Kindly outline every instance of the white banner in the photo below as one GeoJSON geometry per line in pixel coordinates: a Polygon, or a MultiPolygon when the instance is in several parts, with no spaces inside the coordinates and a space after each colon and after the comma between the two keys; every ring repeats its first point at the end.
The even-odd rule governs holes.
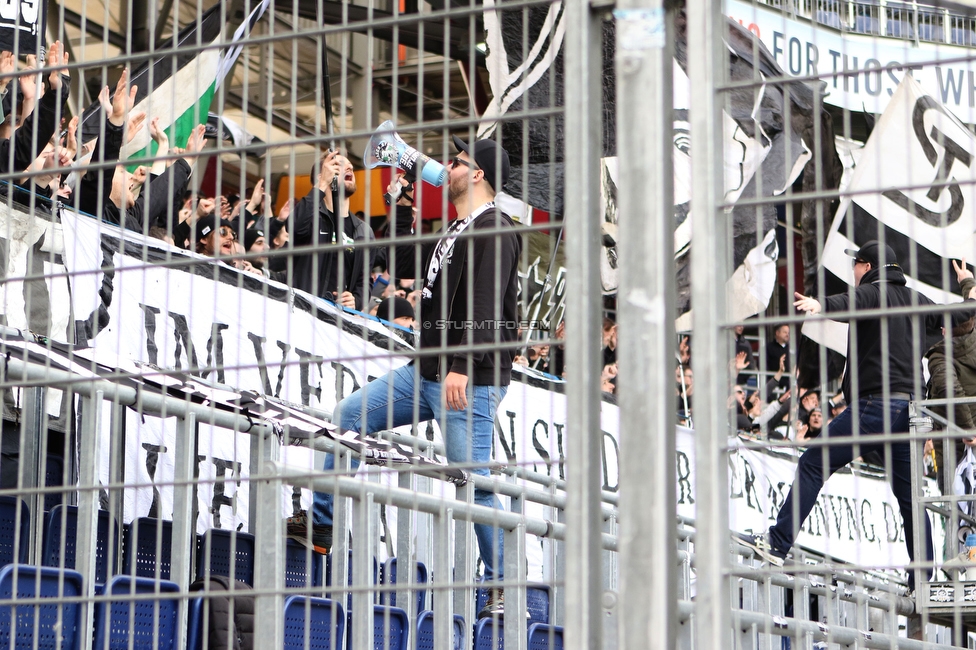
{"type": "Polygon", "coordinates": [[[725,13],[757,35],[786,73],[793,77],[819,75],[827,84],[825,102],[857,112],[882,113],[905,74],[913,76],[929,94],[937,98],[968,124],[976,124],[976,71],[966,62],[972,50],[962,46],[860,34],[835,30],[802,17],[790,18],[786,12],[737,0],[725,0],[725,13]],[[944,65],[931,62],[941,60],[955,61],[944,65]]]}
{"type": "MultiPolygon", "coordinates": [[[[220,264],[190,266],[179,261],[198,258],[154,241],[147,242],[92,219],[64,211],[65,261],[71,276],[75,318],[82,320],[102,303],[96,290],[111,289],[111,302],[105,308],[103,329],[89,341],[100,360],[116,356],[154,362],[169,370],[185,369],[194,355],[204,367],[226,366],[223,381],[237,388],[271,393],[292,401],[331,410],[339,395],[406,361],[406,345],[380,323],[337,311],[331,306],[220,264]],[[166,254],[173,256],[166,267],[146,262],[166,254]],[[101,270],[106,253],[115,268],[115,274],[101,270]]],[[[849,561],[898,566],[906,561],[896,503],[886,482],[875,477],[839,474],[829,481],[798,543],[849,561]]],[[[564,478],[567,406],[561,383],[518,371],[497,414],[493,459],[564,478]]],[[[197,531],[213,527],[233,529],[248,522],[249,436],[200,424],[197,468],[200,478],[197,531]]],[[[164,420],[128,411],[126,421],[126,481],[125,520],[152,514],[172,518],[175,438],[175,419],[164,420]]],[[[795,472],[795,459],[789,454],[768,454],[742,449],[732,452],[730,463],[730,522],[736,531],[765,530],[776,514],[795,472]]],[[[695,517],[694,431],[679,429],[677,458],[678,512],[695,517]]],[[[601,419],[603,489],[616,492],[619,460],[617,406],[604,402],[601,419]]],[[[527,544],[531,580],[547,576],[542,540],[527,544]]],[[[300,468],[317,468],[318,462],[306,448],[286,447],[283,461],[300,468]]],[[[289,487],[280,495],[282,517],[292,511],[293,492],[289,487]]],[[[554,519],[548,509],[526,502],[526,515],[554,519]]],[[[435,423],[419,425],[417,435],[441,439],[435,423]]],[[[384,482],[396,484],[395,469],[375,468],[384,482]]],[[[386,533],[395,536],[395,517],[388,511],[386,533]]],[[[308,508],[311,494],[303,489],[300,503],[308,508]]],[[[107,480],[107,454],[103,456],[102,481],[107,480]]],[[[443,484],[435,481],[434,491],[448,495],[443,484]]]]}

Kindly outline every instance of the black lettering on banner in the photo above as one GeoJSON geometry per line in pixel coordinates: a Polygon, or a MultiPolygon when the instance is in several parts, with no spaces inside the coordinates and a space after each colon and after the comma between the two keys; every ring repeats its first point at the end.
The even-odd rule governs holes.
{"type": "Polygon", "coordinates": [[[693,487],[690,481],[690,463],[687,454],[681,451],[677,451],[676,459],[678,498],[677,502],[679,505],[684,504],[694,504],[695,502],[693,491],[693,487]]]}
{"type": "Polygon", "coordinates": [[[324,358],[296,348],[295,350],[299,357],[301,390],[301,397],[303,405],[310,406],[310,397],[314,394],[317,400],[321,403],[321,382],[318,383],[316,387],[312,388],[310,376],[310,365],[313,363],[318,370],[319,380],[323,379],[322,365],[324,358]]]}
{"type": "Polygon", "coordinates": [[[870,502],[866,499],[861,502],[860,509],[861,528],[864,536],[864,540],[868,542],[873,542],[877,541],[874,525],[869,523],[872,516],[872,510],[870,502]]]}
{"type": "Polygon", "coordinates": [[[167,452],[167,447],[160,445],[155,445],[148,443],[142,443],[142,447],[147,451],[146,468],[151,480],[153,484],[153,499],[147,516],[153,518],[159,518],[159,513],[160,495],[154,481],[157,467],[159,454],[167,452]]]}
{"type": "Polygon", "coordinates": [[[280,397],[286,368],[288,355],[291,349],[290,345],[279,340],[275,343],[282,353],[278,376],[274,396],[276,397],[280,397]]]}
{"type": "Polygon", "coordinates": [[[606,431],[602,431],[603,441],[601,447],[601,451],[603,471],[603,489],[613,492],[618,491],[618,483],[609,484],[609,467],[611,463],[617,468],[616,476],[619,476],[619,449],[617,441],[613,435],[606,431]],[[612,449],[613,457],[612,461],[608,460],[608,451],[612,449]],[[609,446],[607,442],[609,439],[609,446]]]}
{"type": "Polygon", "coordinates": [[[207,343],[207,350],[208,354],[207,363],[208,370],[201,376],[208,377],[215,361],[216,362],[217,380],[220,383],[225,383],[225,377],[223,353],[223,346],[222,331],[229,329],[229,325],[218,323],[212,323],[211,336],[207,343]]]}
{"type": "Polygon", "coordinates": [[[842,513],[834,500],[839,498],[832,495],[825,495],[825,501],[833,518],[835,528],[838,538],[840,537],[842,529],[842,513]]]}
{"type": "Polygon", "coordinates": [[[803,66],[802,46],[799,39],[795,37],[791,37],[789,40],[789,69],[791,74],[798,75],[802,72],[803,66]]]}
{"type": "Polygon", "coordinates": [[[845,520],[848,530],[848,535],[849,541],[853,541],[860,540],[861,536],[860,530],[858,524],[858,520],[855,511],[855,504],[848,498],[842,498],[844,509],[845,520]]]}
{"type": "Polygon", "coordinates": [[[943,69],[941,66],[935,66],[936,74],[943,103],[950,103],[949,98],[951,93],[956,105],[961,104],[961,97],[964,81],[965,70],[946,70],[944,78],[943,69]],[[958,72],[958,77],[953,73],[958,72]]]}
{"type": "Polygon", "coordinates": [[[889,503],[883,503],[883,508],[886,530],[886,539],[889,543],[898,541],[900,532],[901,524],[894,510],[889,503]]]}
{"type": "Polygon", "coordinates": [[[781,481],[774,485],[770,482],[767,494],[770,507],[768,518],[770,520],[775,520],[776,516],[781,508],[785,498],[784,491],[785,483],[781,481]]]}
{"type": "Polygon", "coordinates": [[[556,429],[557,439],[557,445],[559,464],[558,462],[560,480],[565,480],[565,455],[563,447],[563,434],[564,424],[553,423],[554,428],[556,429]]]}
{"type": "Polygon", "coordinates": [[[191,374],[200,373],[200,369],[188,328],[186,317],[180,314],[168,312],[174,323],[175,351],[175,370],[182,370],[180,358],[184,345],[186,349],[187,362],[189,366],[188,370],[191,374]]]}
{"type": "Polygon", "coordinates": [[[875,59],[869,59],[865,62],[864,69],[864,73],[865,89],[868,94],[874,96],[880,95],[882,90],[881,64],[879,60],[875,59]],[[872,88],[872,78],[874,82],[874,86],[872,88]]]}
{"type": "Polygon", "coordinates": [[[816,76],[818,73],[819,51],[818,47],[814,43],[806,42],[806,75],[811,75],[816,76]]]}
{"type": "Polygon", "coordinates": [[[360,385],[354,373],[346,366],[338,362],[332,361],[331,364],[335,373],[335,398],[337,403],[345,397],[359,389],[360,385]],[[344,379],[347,374],[351,380],[353,387],[347,392],[345,390],[344,379]]]}
{"type": "Polygon", "coordinates": [[[509,462],[513,462],[516,460],[515,451],[515,429],[514,422],[516,413],[511,411],[506,411],[509,421],[509,436],[510,443],[506,440],[503,428],[497,417],[495,421],[496,429],[498,433],[498,438],[509,462]]]}
{"type": "Polygon", "coordinates": [[[148,305],[140,304],[140,308],[144,311],[144,327],[146,335],[146,346],[149,362],[154,365],[158,365],[158,348],[155,341],[156,324],[156,320],[155,316],[160,313],[159,309],[148,305]]]}
{"type": "MultiPolygon", "coordinates": [[[[552,472],[552,466],[550,462],[550,456],[545,446],[539,438],[537,433],[541,425],[546,442],[549,438],[549,428],[547,423],[544,419],[540,419],[535,422],[532,431],[532,440],[533,446],[536,451],[545,464],[547,475],[551,476],[552,472]]],[[[534,466],[534,471],[538,470],[534,466]]]]}
{"type": "Polygon", "coordinates": [[[892,61],[887,64],[887,73],[892,85],[887,90],[888,95],[889,97],[893,96],[894,90],[900,83],[900,79],[895,74],[896,71],[901,72],[903,69],[898,61],[892,61]]]}
{"type": "Polygon", "coordinates": [[[38,35],[43,33],[45,20],[45,6],[41,0],[1,0],[0,5],[0,50],[20,52],[21,57],[27,54],[39,54],[39,42],[38,35]]]}
{"type": "Polygon", "coordinates": [[[836,88],[838,87],[838,74],[839,69],[838,65],[841,54],[839,51],[831,50],[827,50],[832,59],[833,83],[833,87],[836,88]]]}
{"type": "Polygon", "coordinates": [[[728,460],[729,482],[730,484],[729,491],[731,499],[741,499],[743,495],[742,483],[736,459],[741,459],[741,455],[737,454],[730,454],[728,460]]]}
{"type": "Polygon", "coordinates": [[[743,460],[744,494],[746,498],[746,506],[756,510],[762,512],[761,502],[755,488],[756,479],[755,472],[750,463],[745,458],[743,460]]]}
{"type": "MultiPolygon", "coordinates": [[[[211,514],[214,528],[221,528],[220,508],[224,506],[234,507],[233,498],[225,493],[225,478],[229,469],[232,475],[236,477],[236,483],[239,488],[241,484],[241,463],[217,458],[210,458],[215,468],[215,474],[214,489],[209,510],[211,514]]],[[[208,460],[206,456],[197,456],[198,462],[204,462],[208,460]]]]}
{"type": "Polygon", "coordinates": [[[848,57],[845,53],[843,57],[843,69],[845,73],[854,73],[852,74],[844,74],[844,91],[849,92],[849,85],[852,80],[853,84],[853,91],[855,94],[859,93],[859,75],[857,74],[858,68],[858,57],[851,57],[853,63],[852,67],[848,65],[848,57]]]}
{"type": "Polygon", "coordinates": [[[828,518],[825,509],[823,497],[821,496],[816,502],[807,519],[807,532],[812,535],[818,537],[823,537],[829,530],[828,518]]]}
{"type": "Polygon", "coordinates": [[[248,332],[247,337],[252,343],[257,364],[261,379],[262,387],[262,392],[267,395],[271,395],[272,391],[263,348],[266,338],[258,335],[252,332],[248,332]]]}
{"type": "Polygon", "coordinates": [[[301,501],[302,491],[301,487],[297,486],[292,486],[292,509],[293,514],[297,515],[302,510],[302,506],[301,501]]]}

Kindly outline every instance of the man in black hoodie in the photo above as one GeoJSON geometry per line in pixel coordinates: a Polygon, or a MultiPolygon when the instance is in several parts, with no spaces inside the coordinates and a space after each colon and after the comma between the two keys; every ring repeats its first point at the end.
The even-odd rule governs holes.
{"type": "MultiPolygon", "coordinates": [[[[522,243],[511,218],[494,205],[495,188],[501,188],[509,175],[509,155],[491,139],[468,144],[455,137],[458,154],[450,166],[448,197],[460,215],[425,255],[417,280],[422,283],[420,351],[419,362],[411,363],[373,381],[339,402],[331,420],[343,430],[370,433],[419,421],[437,419],[444,436],[447,460],[469,465],[471,473],[488,477],[496,411],[508,388],[518,333],[518,262],[522,243]]],[[[316,492],[313,507],[313,528],[309,532],[307,517],[301,516],[289,520],[289,534],[298,539],[308,539],[319,549],[331,548],[333,495],[316,492]]],[[[502,579],[502,531],[489,525],[474,525],[486,579],[502,579]]],[[[481,616],[498,615],[504,612],[501,589],[493,589],[481,616]]],[[[502,508],[493,492],[475,489],[474,502],[486,507],[502,508]]],[[[334,469],[334,456],[326,456],[325,470],[334,469]]]]}
{"type": "MultiPolygon", "coordinates": [[[[776,522],[767,533],[750,540],[774,564],[781,565],[792,547],[799,530],[812,508],[827,477],[848,464],[857,456],[876,451],[884,454],[886,444],[869,442],[871,435],[909,432],[909,403],[913,398],[916,375],[921,376],[920,359],[911,354],[916,342],[924,351],[926,335],[938,335],[945,322],[944,313],[912,314],[907,313],[837,318],[851,322],[848,349],[848,368],[843,381],[843,392],[849,405],[857,404],[857,422],[850,406],[829,423],[827,437],[836,440],[857,436],[856,444],[838,444],[829,446],[827,465],[822,447],[811,447],[800,457],[793,486],[778,513],[776,522]],[[794,499],[798,499],[798,519],[794,521],[794,499]]],[[[905,278],[891,247],[872,240],[855,250],[846,251],[852,256],[855,285],[852,305],[849,292],[827,297],[823,305],[815,299],[797,293],[794,305],[798,310],[815,314],[822,312],[856,312],[876,310],[882,307],[893,309],[934,304],[931,300],[907,287],[905,278]]],[[[902,514],[909,557],[914,560],[911,485],[910,447],[908,442],[890,443],[891,465],[886,469],[902,514]]],[[[932,542],[929,521],[925,516],[926,559],[932,561],[932,542]]],[[[909,571],[909,584],[914,590],[914,571],[909,571]]]]}
{"type": "Polygon", "coordinates": [[[360,311],[366,310],[369,293],[369,273],[372,267],[372,254],[369,248],[350,246],[353,242],[369,239],[368,227],[349,212],[349,199],[358,190],[352,163],[338,152],[329,151],[313,167],[310,173],[313,189],[294,207],[291,242],[297,249],[293,255],[292,268],[288,270],[292,287],[360,311]],[[339,212],[333,209],[333,195],[330,188],[333,177],[343,184],[344,204],[339,212]],[[297,247],[307,247],[316,249],[307,252],[297,247]],[[343,219],[337,219],[336,214],[344,214],[343,219]]]}

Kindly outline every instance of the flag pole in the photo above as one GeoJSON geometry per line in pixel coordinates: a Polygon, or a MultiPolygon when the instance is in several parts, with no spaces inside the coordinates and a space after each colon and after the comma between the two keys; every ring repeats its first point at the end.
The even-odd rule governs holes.
{"type": "MultiPolygon", "coordinates": [[[[324,35],[322,39],[321,61],[322,69],[322,80],[323,90],[322,95],[326,117],[326,125],[329,136],[329,151],[336,151],[336,146],[334,120],[333,109],[331,99],[331,83],[330,76],[327,44],[324,35]]],[[[339,191],[338,176],[332,178],[331,189],[334,213],[340,220],[339,213],[338,198],[339,191]]]]}

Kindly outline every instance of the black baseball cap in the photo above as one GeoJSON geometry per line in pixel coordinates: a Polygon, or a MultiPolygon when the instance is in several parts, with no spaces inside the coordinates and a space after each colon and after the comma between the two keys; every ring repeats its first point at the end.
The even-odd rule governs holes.
{"type": "Polygon", "coordinates": [[[264,230],[259,228],[251,228],[244,231],[244,245],[245,251],[249,251],[251,247],[258,238],[264,238],[265,236],[264,230]]]}
{"type": "Polygon", "coordinates": [[[396,318],[406,317],[411,318],[415,318],[415,311],[413,306],[408,300],[395,296],[386,299],[379,303],[376,314],[380,318],[391,322],[396,318]]]}
{"type": "MultiPolygon", "coordinates": [[[[846,249],[845,253],[858,261],[870,263],[874,269],[880,268],[881,243],[876,240],[870,240],[864,244],[858,249],[846,249]]],[[[884,245],[884,258],[886,266],[897,266],[897,258],[892,248],[888,245],[884,245]]]]}
{"type": "Polygon", "coordinates": [[[473,143],[473,149],[458,136],[453,136],[453,142],[456,149],[460,152],[467,152],[481,170],[485,171],[485,178],[496,192],[500,191],[508,180],[510,172],[510,159],[507,151],[492,139],[480,140],[473,143]]]}
{"type": "Polygon", "coordinates": [[[225,219],[221,219],[215,209],[215,212],[205,217],[198,220],[195,228],[197,241],[201,240],[213,232],[221,227],[226,226],[233,230],[234,226],[231,222],[225,219]]]}
{"type": "Polygon", "coordinates": [[[287,224],[287,222],[276,219],[272,219],[269,224],[266,238],[269,245],[277,238],[281,230],[285,228],[287,224]]]}

